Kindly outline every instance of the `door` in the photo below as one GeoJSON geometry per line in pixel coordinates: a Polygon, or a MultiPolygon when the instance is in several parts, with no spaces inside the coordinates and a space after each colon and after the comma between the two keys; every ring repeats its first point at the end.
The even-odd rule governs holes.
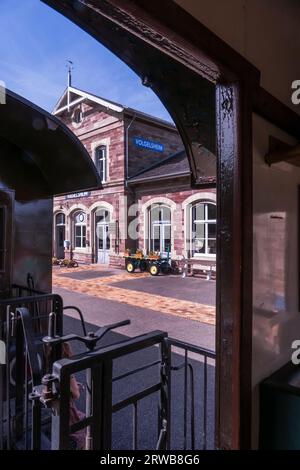
{"type": "Polygon", "coordinates": [[[13,232],[13,215],[14,193],[13,191],[0,191],[0,298],[5,298],[9,296],[12,282],[12,260],[13,232]]]}
{"type": "Polygon", "coordinates": [[[64,251],[65,231],[65,214],[61,213],[60,213],[56,215],[55,222],[56,227],[55,240],[56,240],[55,247],[55,253],[57,258],[60,259],[64,259],[65,255],[64,251]]]}
{"type": "Polygon", "coordinates": [[[58,259],[64,259],[64,249],[65,231],[65,227],[63,226],[59,226],[59,224],[56,228],[56,255],[58,259]]]}
{"type": "Polygon", "coordinates": [[[152,247],[153,251],[158,252],[163,256],[167,256],[168,251],[171,251],[171,224],[170,224],[153,223],[152,238],[152,247]]]}
{"type": "Polygon", "coordinates": [[[97,262],[100,264],[109,264],[110,239],[109,227],[109,223],[101,223],[97,224],[96,234],[97,240],[97,262]]]}

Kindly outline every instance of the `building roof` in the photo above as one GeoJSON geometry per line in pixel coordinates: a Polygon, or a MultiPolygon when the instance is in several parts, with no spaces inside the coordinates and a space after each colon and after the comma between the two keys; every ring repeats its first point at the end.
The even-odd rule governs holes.
{"type": "Polygon", "coordinates": [[[6,105],[0,105],[0,140],[3,152],[2,170],[1,178],[7,182],[8,186],[17,189],[23,187],[22,197],[29,198],[29,193],[34,197],[44,197],[97,188],[101,187],[98,173],[86,149],[77,137],[57,118],[25,99],[6,89],[6,105]]]}
{"type": "MultiPolygon", "coordinates": [[[[153,181],[163,179],[180,177],[187,176],[191,176],[191,171],[188,159],[185,150],[182,150],[165,158],[159,162],[141,171],[133,176],[128,180],[129,184],[133,184],[153,181]]],[[[197,184],[203,185],[212,184],[216,184],[216,177],[214,176],[205,175],[198,177],[197,184]]]]}
{"type": "Polygon", "coordinates": [[[182,150],[165,158],[159,162],[138,173],[129,179],[129,183],[133,183],[142,182],[148,180],[154,180],[173,177],[182,176],[187,176],[191,174],[191,170],[189,164],[185,150],[182,150]]]}
{"type": "Polygon", "coordinates": [[[149,121],[155,122],[160,125],[176,130],[176,126],[171,122],[161,119],[138,110],[127,106],[79,89],[71,86],[66,88],[63,94],[53,109],[52,114],[57,115],[73,107],[86,100],[88,100],[98,104],[109,110],[119,113],[124,113],[144,119],[149,121]],[[68,93],[69,95],[69,105],[68,102],[68,93]]]}

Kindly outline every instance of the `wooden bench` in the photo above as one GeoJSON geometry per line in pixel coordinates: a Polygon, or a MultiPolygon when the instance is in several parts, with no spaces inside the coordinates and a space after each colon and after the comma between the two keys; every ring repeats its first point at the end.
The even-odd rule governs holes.
{"type": "Polygon", "coordinates": [[[216,275],[216,265],[212,263],[207,262],[207,263],[202,260],[191,259],[187,259],[183,258],[179,263],[179,268],[182,274],[182,277],[185,277],[189,275],[193,276],[198,272],[205,276],[207,280],[215,279],[216,275]]]}

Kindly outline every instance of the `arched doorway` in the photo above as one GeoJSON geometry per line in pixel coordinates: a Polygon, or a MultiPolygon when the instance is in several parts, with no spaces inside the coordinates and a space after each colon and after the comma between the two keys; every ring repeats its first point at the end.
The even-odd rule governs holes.
{"type": "Polygon", "coordinates": [[[110,220],[110,212],[105,208],[99,208],[95,213],[95,254],[96,262],[100,264],[109,264],[109,254],[111,246],[110,220]]]}
{"type": "Polygon", "coordinates": [[[254,92],[259,86],[259,71],[245,60],[202,25],[183,11],[172,1],[158,2],[111,0],[100,2],[43,0],[79,25],[126,62],[161,99],[173,118],[184,142],[192,170],[194,185],[201,183],[203,165],[209,151],[217,156],[218,219],[217,234],[217,346],[216,441],[219,448],[251,447],[251,374],[242,374],[241,371],[251,370],[252,296],[252,118],[254,92]]]}
{"type": "Polygon", "coordinates": [[[63,259],[64,257],[64,250],[65,232],[66,222],[64,213],[57,213],[55,219],[55,254],[58,259],[63,259]]]}
{"type": "Polygon", "coordinates": [[[149,219],[149,251],[158,252],[163,256],[167,256],[167,253],[171,252],[171,208],[163,204],[156,204],[150,207],[148,215],[149,219]]]}

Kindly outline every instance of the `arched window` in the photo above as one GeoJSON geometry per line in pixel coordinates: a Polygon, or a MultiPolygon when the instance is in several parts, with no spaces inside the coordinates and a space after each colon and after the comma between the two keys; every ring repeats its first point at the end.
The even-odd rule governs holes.
{"type": "Polygon", "coordinates": [[[98,147],[97,147],[95,151],[95,164],[98,172],[100,176],[101,182],[106,182],[107,180],[107,150],[106,146],[102,145],[98,147]]]}
{"type": "Polygon", "coordinates": [[[86,246],[86,214],[81,211],[74,214],[74,244],[75,248],[85,248],[86,246]]]}
{"type": "Polygon", "coordinates": [[[155,204],[150,207],[149,213],[149,247],[150,251],[160,252],[162,254],[166,254],[171,251],[171,210],[168,206],[161,204],[155,204]]]}
{"type": "Polygon", "coordinates": [[[56,216],[56,225],[65,225],[65,214],[61,213],[58,213],[56,216]]]}
{"type": "Polygon", "coordinates": [[[216,254],[216,205],[208,202],[198,202],[191,206],[191,234],[190,238],[191,242],[191,252],[192,256],[210,255],[215,256],[216,254]]]}

